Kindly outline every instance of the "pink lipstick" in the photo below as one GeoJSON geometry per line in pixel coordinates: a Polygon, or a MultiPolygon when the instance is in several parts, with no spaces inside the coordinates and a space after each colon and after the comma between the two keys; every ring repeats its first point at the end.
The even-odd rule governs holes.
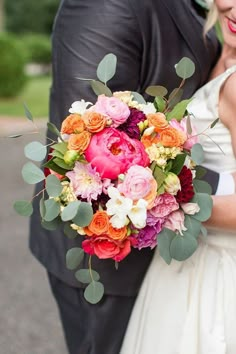
{"type": "Polygon", "coordinates": [[[229,30],[231,31],[229,32],[236,34],[236,21],[234,21],[230,19],[228,19],[228,22],[227,22],[229,30]]]}

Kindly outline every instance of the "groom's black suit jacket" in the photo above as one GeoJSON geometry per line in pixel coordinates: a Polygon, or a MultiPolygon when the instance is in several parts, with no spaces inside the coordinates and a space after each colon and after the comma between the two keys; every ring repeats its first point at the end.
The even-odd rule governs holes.
{"type": "MultiPolygon", "coordinates": [[[[112,90],[130,90],[144,92],[145,88],[152,84],[164,85],[170,91],[179,86],[180,80],[175,74],[174,65],[184,56],[191,58],[196,66],[196,71],[192,78],[186,81],[184,88],[184,97],[190,97],[196,89],[205,83],[219,53],[219,45],[213,33],[207,36],[205,42],[202,35],[203,18],[195,11],[191,0],[66,0],[61,3],[53,28],[53,83],[51,91],[50,108],[50,120],[59,128],[62,121],[68,114],[71,103],[82,98],[93,102],[96,98],[87,81],[76,80],[76,77],[96,79],[96,66],[107,53],[114,53],[118,59],[118,65],[116,74],[109,85],[112,90]]],[[[68,249],[81,244],[82,237],[70,241],[60,230],[54,231],[47,231],[41,227],[39,214],[36,206],[38,201],[35,205],[35,211],[31,219],[30,240],[30,247],[33,253],[48,270],[68,284],[75,286],[79,285],[72,271],[67,270],[65,264],[65,254],[68,249]]],[[[99,272],[107,294],[122,295],[136,295],[153,253],[149,248],[141,251],[133,250],[129,256],[119,264],[118,270],[115,269],[114,262],[110,260],[99,261],[95,256],[92,261],[92,267],[99,272]]],[[[87,257],[81,267],[87,267],[87,257]]]]}

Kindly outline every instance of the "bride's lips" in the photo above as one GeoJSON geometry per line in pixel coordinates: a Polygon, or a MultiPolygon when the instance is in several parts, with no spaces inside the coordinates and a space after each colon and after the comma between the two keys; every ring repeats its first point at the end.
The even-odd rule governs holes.
{"type": "Polygon", "coordinates": [[[231,20],[233,19],[228,18],[227,21],[228,27],[231,33],[232,33],[236,34],[236,21],[231,20]]]}

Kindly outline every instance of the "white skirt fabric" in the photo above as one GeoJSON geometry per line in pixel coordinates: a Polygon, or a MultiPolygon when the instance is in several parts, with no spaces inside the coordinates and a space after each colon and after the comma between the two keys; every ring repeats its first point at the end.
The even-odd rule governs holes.
{"type": "Polygon", "coordinates": [[[224,234],[212,231],[206,238],[200,238],[198,250],[187,260],[183,262],[172,261],[170,265],[166,264],[159,254],[157,249],[142,285],[141,289],[133,310],[120,354],[236,354],[236,234],[224,234]]]}

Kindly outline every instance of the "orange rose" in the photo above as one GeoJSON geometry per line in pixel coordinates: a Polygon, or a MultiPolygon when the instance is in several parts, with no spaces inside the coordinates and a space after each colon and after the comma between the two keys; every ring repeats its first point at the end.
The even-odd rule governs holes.
{"type": "Polygon", "coordinates": [[[156,127],[155,128],[155,131],[158,132],[162,131],[162,130],[167,128],[168,124],[167,119],[166,121],[166,116],[162,113],[160,112],[156,112],[158,113],[148,114],[147,117],[149,127],[152,126],[156,127]]]}
{"type": "Polygon", "coordinates": [[[109,222],[109,227],[108,232],[109,236],[111,239],[120,241],[124,240],[127,236],[127,227],[125,226],[121,228],[114,228],[109,222]]]}
{"type": "Polygon", "coordinates": [[[88,146],[90,142],[91,137],[91,133],[87,132],[88,131],[84,131],[78,134],[71,134],[68,141],[68,150],[74,150],[82,152],[84,152],[88,146]]]}
{"type": "Polygon", "coordinates": [[[184,134],[177,130],[177,129],[170,127],[160,132],[160,133],[159,139],[160,137],[160,142],[162,143],[164,147],[181,147],[184,143],[186,139],[184,134]]]}
{"type": "Polygon", "coordinates": [[[81,117],[81,115],[77,114],[70,114],[62,123],[61,129],[61,133],[65,134],[80,133],[84,131],[85,127],[85,125],[81,117]]]}
{"type": "Polygon", "coordinates": [[[147,148],[151,146],[153,144],[155,144],[159,142],[161,140],[159,140],[157,135],[153,134],[149,135],[144,136],[144,134],[141,138],[141,141],[145,148],[147,148]]]}
{"type": "Polygon", "coordinates": [[[97,211],[93,216],[93,218],[89,225],[85,228],[84,229],[84,230],[88,236],[97,235],[107,234],[109,225],[109,218],[106,212],[104,211],[97,211]]]}
{"type": "Polygon", "coordinates": [[[87,111],[83,116],[84,121],[87,129],[89,131],[92,133],[96,133],[104,129],[106,125],[107,121],[107,118],[103,115],[99,113],[91,111],[87,111]]]}

